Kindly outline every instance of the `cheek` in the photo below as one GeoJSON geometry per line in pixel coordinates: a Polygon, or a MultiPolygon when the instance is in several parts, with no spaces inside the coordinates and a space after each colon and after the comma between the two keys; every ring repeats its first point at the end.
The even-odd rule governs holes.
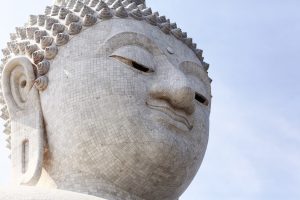
{"type": "Polygon", "coordinates": [[[204,150],[205,151],[206,146],[207,146],[209,134],[209,112],[208,107],[207,107],[203,105],[198,105],[198,102],[196,106],[195,117],[195,124],[194,129],[192,132],[192,140],[194,144],[198,146],[198,148],[202,148],[199,150],[203,151],[204,150]]]}
{"type": "Polygon", "coordinates": [[[122,101],[122,99],[131,98],[135,100],[135,104],[142,102],[144,102],[148,95],[147,88],[148,88],[148,84],[150,77],[137,72],[125,64],[118,61],[112,58],[108,58],[101,67],[101,70],[97,72],[98,74],[99,86],[98,90],[107,94],[108,93],[122,101]]]}

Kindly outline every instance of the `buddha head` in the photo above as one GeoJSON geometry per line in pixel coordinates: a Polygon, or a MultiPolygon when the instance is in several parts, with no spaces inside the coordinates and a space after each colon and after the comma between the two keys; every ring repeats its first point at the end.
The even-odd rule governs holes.
{"type": "Polygon", "coordinates": [[[26,26],[17,28],[15,34],[11,34],[11,40],[3,51],[5,56],[3,60],[2,85],[3,100],[2,117],[6,120],[4,133],[8,136],[8,146],[11,150],[11,156],[13,171],[13,180],[15,184],[45,186],[85,193],[109,199],[177,200],[191,182],[202,162],[207,146],[209,130],[209,117],[211,101],[210,80],[207,73],[208,66],[203,60],[202,53],[185,33],[169,20],[148,8],[143,1],[126,0],[122,2],[118,0],[110,1],[95,0],[77,1],[58,1],[52,7],[47,7],[44,15],[30,16],[26,26]]]}

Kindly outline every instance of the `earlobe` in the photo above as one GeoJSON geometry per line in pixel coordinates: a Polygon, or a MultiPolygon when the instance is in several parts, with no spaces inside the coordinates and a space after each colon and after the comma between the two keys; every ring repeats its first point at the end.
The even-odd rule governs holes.
{"type": "Polygon", "coordinates": [[[26,57],[15,57],[7,62],[2,73],[2,86],[4,98],[7,105],[10,118],[11,128],[11,155],[13,171],[13,179],[15,183],[26,185],[35,185],[38,181],[40,177],[42,169],[44,148],[44,130],[43,119],[40,101],[39,93],[34,84],[36,76],[35,73],[34,68],[30,60],[26,57]]]}

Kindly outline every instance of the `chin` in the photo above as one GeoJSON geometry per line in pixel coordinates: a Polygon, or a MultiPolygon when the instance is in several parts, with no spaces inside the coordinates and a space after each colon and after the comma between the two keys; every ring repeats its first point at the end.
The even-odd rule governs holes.
{"type": "Polygon", "coordinates": [[[154,193],[159,191],[159,193],[155,199],[163,199],[163,197],[168,197],[173,195],[165,188],[176,188],[178,197],[187,187],[190,183],[190,177],[193,177],[196,173],[200,165],[200,161],[189,160],[193,156],[184,157],[187,153],[188,149],[184,150],[177,147],[176,144],[172,145],[162,141],[161,143],[148,141],[148,143],[134,143],[122,144],[111,147],[109,149],[113,157],[111,162],[115,164],[109,166],[111,167],[105,171],[101,170],[101,173],[113,181],[117,173],[119,178],[118,177],[115,181],[116,186],[124,190],[135,194],[140,197],[146,197],[154,193]]]}
{"type": "MultiPolygon", "coordinates": [[[[143,198],[158,192],[157,199],[164,199],[161,197],[167,197],[175,195],[167,192],[166,188],[176,188],[176,195],[180,196],[190,183],[191,179],[197,172],[202,160],[201,153],[201,146],[195,144],[191,144],[191,140],[185,133],[173,131],[173,128],[156,123],[151,125],[148,122],[147,127],[140,126],[135,130],[131,129],[134,135],[136,135],[135,140],[131,141],[117,143],[113,145],[104,145],[100,151],[102,155],[98,160],[103,160],[103,148],[106,149],[105,158],[110,158],[109,168],[103,167],[98,171],[110,179],[115,181],[116,186],[143,198]],[[118,178],[114,177],[118,174],[118,178]],[[129,187],[128,181],[131,183],[129,187]],[[166,191],[165,195],[162,191],[166,191]]],[[[118,133],[122,135],[127,133],[122,131],[118,133]]]]}

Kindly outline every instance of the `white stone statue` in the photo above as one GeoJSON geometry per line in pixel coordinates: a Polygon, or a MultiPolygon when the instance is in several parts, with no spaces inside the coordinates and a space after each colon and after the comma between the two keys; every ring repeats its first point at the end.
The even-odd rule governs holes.
{"type": "Polygon", "coordinates": [[[2,94],[0,100],[4,105],[1,110],[1,117],[6,120],[4,133],[8,136],[8,146],[11,150],[11,158],[13,170],[13,182],[16,187],[0,191],[0,200],[63,200],[102,200],[177,200],[189,185],[200,167],[208,142],[211,99],[210,79],[207,74],[208,66],[203,60],[202,53],[184,32],[164,17],[146,7],[143,1],[127,0],[84,0],[62,0],[47,8],[44,15],[31,15],[27,26],[16,28],[16,34],[11,34],[11,40],[3,51],[2,94]]]}

